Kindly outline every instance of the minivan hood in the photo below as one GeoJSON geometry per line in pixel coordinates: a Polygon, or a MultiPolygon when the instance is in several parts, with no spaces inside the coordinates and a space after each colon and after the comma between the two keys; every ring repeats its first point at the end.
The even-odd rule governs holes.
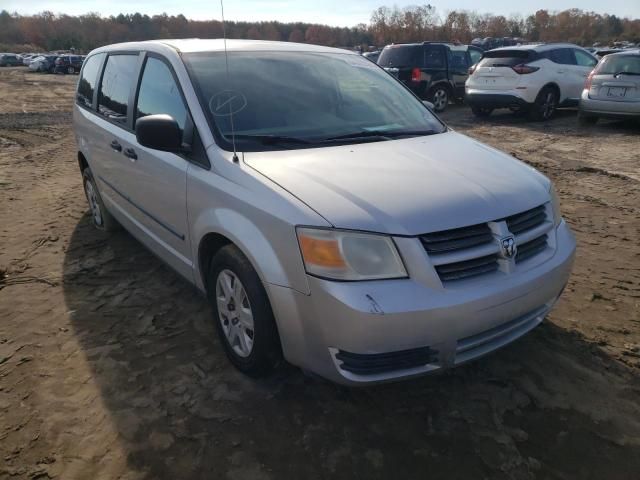
{"type": "Polygon", "coordinates": [[[378,142],[286,151],[250,152],[244,154],[245,163],[273,181],[308,205],[336,227],[403,235],[414,235],[481,223],[506,217],[548,202],[550,181],[537,171],[512,157],[458,133],[450,131],[429,136],[378,142]]]}

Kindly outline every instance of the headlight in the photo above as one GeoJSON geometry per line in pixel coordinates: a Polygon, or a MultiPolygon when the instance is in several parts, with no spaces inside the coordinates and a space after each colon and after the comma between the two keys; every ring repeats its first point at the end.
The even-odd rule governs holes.
{"type": "Polygon", "coordinates": [[[331,229],[297,228],[297,235],[307,273],[321,277],[338,280],[365,280],[402,278],[407,277],[407,272],[395,245],[389,236],[331,229]]]}
{"type": "Polygon", "coordinates": [[[551,197],[551,203],[553,212],[554,220],[554,226],[558,226],[562,219],[560,209],[559,199],[555,190],[553,184],[551,184],[549,192],[551,197]]]}

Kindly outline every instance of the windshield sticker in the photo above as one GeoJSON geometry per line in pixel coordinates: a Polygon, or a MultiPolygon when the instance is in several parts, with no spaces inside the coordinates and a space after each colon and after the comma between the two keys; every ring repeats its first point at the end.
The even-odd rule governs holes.
{"type": "Polygon", "coordinates": [[[247,105],[247,100],[245,96],[237,91],[229,90],[224,90],[212,96],[209,101],[209,111],[215,116],[230,116],[238,113],[244,109],[247,105]]]}

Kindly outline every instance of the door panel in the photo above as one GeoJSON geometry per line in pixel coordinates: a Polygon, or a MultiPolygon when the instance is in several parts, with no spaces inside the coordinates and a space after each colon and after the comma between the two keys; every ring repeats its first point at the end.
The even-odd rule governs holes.
{"type": "MultiPolygon", "coordinates": [[[[127,165],[126,189],[129,193],[129,199],[135,210],[133,214],[136,220],[163,250],[162,257],[181,273],[189,278],[192,274],[192,261],[186,205],[186,175],[189,164],[183,157],[174,153],[158,151],[144,147],[137,143],[134,132],[128,133],[123,143],[122,159],[127,165]]],[[[166,114],[172,116],[177,122],[182,131],[184,131],[188,114],[183,97],[176,80],[168,64],[154,56],[147,56],[142,70],[139,91],[137,92],[134,111],[135,119],[154,114],[166,114]]]]}
{"type": "Polygon", "coordinates": [[[130,204],[126,201],[127,195],[126,181],[128,173],[128,166],[122,154],[128,129],[129,99],[134,88],[138,59],[138,54],[110,54],[106,60],[97,97],[97,106],[98,114],[94,117],[97,128],[95,151],[99,154],[101,169],[96,172],[100,190],[109,202],[116,204],[124,215],[131,216],[132,212],[130,204]]]}

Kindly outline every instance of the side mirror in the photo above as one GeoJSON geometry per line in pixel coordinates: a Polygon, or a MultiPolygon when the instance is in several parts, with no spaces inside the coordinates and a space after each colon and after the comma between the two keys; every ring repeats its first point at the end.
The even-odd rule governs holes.
{"type": "Polygon", "coordinates": [[[434,107],[434,104],[428,101],[424,100],[423,103],[427,108],[433,111],[434,107]]]}
{"type": "Polygon", "coordinates": [[[177,152],[181,150],[182,142],[182,134],[179,126],[176,120],[171,116],[164,114],[157,114],[143,117],[137,119],[135,127],[135,131],[137,142],[141,145],[145,147],[157,150],[171,152],[177,152]]]}

